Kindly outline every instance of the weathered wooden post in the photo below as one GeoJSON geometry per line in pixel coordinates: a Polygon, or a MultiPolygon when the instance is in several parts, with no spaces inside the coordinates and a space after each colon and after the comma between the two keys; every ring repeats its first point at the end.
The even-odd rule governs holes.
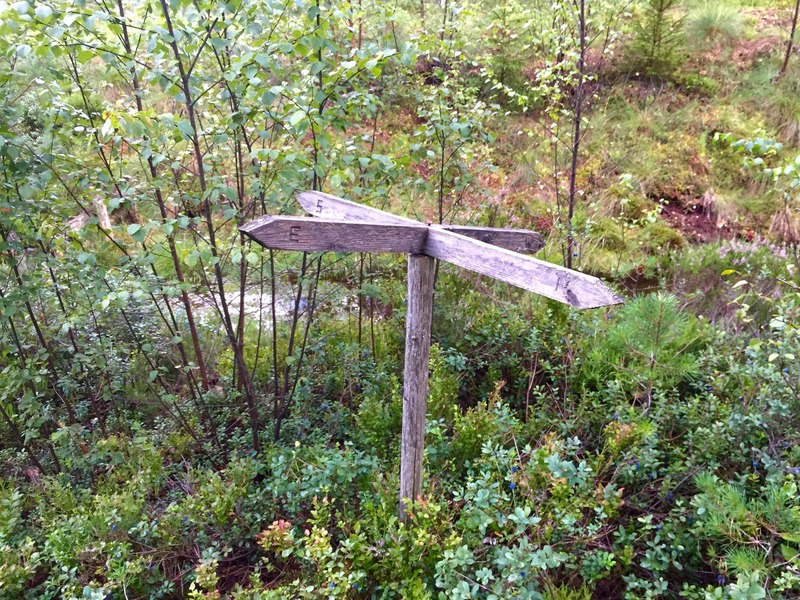
{"type": "MultiPolygon", "coordinates": [[[[435,259],[422,254],[408,254],[408,274],[404,384],[402,419],[400,492],[401,506],[404,498],[415,499],[421,495],[423,457],[427,407],[431,328],[433,305],[435,259]]],[[[405,516],[401,507],[401,517],[405,516]]]]}
{"type": "Polygon", "coordinates": [[[274,249],[304,251],[367,252],[399,252],[409,254],[402,432],[400,488],[400,519],[407,519],[405,500],[417,500],[422,490],[422,470],[428,389],[429,361],[433,297],[434,259],[443,260],[579,308],[594,308],[622,302],[597,278],[521,254],[537,252],[543,245],[541,237],[533,231],[445,225],[428,225],[319,192],[305,192],[298,195],[298,201],[307,212],[320,218],[277,216],[264,216],[241,227],[241,231],[263,246],[274,249]]]}

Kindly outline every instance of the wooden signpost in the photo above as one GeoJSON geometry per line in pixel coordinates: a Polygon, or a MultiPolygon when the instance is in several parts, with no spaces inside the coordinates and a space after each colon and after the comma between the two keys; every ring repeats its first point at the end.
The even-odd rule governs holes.
{"type": "Polygon", "coordinates": [[[578,308],[594,308],[620,303],[621,299],[614,294],[597,278],[521,254],[537,252],[544,244],[539,234],[526,230],[426,224],[319,192],[304,192],[298,195],[299,204],[314,217],[264,216],[242,226],[241,231],[264,247],[280,250],[354,252],[395,252],[408,254],[408,280],[400,484],[400,517],[405,520],[405,501],[418,499],[422,486],[422,469],[426,416],[435,259],[439,259],[502,281],[578,308]]]}

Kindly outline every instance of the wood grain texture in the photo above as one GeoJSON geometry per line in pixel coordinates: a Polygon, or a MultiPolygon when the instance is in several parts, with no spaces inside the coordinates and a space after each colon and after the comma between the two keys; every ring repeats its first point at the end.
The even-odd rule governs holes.
{"type": "Polygon", "coordinates": [[[281,216],[264,216],[241,227],[241,231],[260,244],[268,248],[283,250],[308,251],[422,253],[428,232],[428,228],[418,222],[413,225],[364,222],[354,222],[336,219],[321,219],[305,217],[281,216]]]}
{"type": "MultiPolygon", "coordinates": [[[[424,226],[425,224],[415,220],[394,215],[381,210],[359,204],[321,192],[308,191],[298,194],[297,199],[305,211],[312,215],[325,218],[362,222],[424,226]]],[[[536,253],[545,245],[542,237],[534,231],[522,229],[512,229],[449,225],[429,225],[433,229],[444,229],[519,253],[536,253]]]]}
{"type": "Polygon", "coordinates": [[[420,226],[425,224],[413,219],[393,215],[384,211],[343,199],[332,195],[314,191],[308,191],[297,194],[296,199],[307,213],[317,217],[346,220],[351,221],[420,226]]]}
{"type": "Polygon", "coordinates": [[[544,247],[544,241],[539,233],[529,230],[480,227],[453,225],[432,225],[431,229],[441,229],[455,233],[515,252],[526,254],[534,254],[544,247]]]}
{"type": "MultiPolygon", "coordinates": [[[[481,241],[490,235],[486,228],[470,228],[475,235],[471,237],[457,232],[455,226],[427,226],[427,235],[423,252],[429,256],[440,259],[578,308],[595,308],[619,303],[623,300],[616,295],[598,278],[519,254],[520,239],[505,235],[518,230],[491,230],[492,243],[481,241]],[[508,239],[514,240],[510,243],[510,249],[504,246],[508,239]]],[[[318,192],[304,192],[298,195],[298,201],[308,213],[325,218],[352,222],[413,227],[421,227],[419,222],[318,192]]]]}
{"type": "Polygon", "coordinates": [[[422,472],[427,405],[431,332],[435,262],[429,256],[410,254],[408,261],[408,284],[404,378],[404,388],[402,422],[400,490],[400,519],[405,521],[407,517],[405,500],[415,500],[420,496],[422,487],[422,472]]]}
{"type": "Polygon", "coordinates": [[[448,231],[432,228],[427,237],[425,254],[567,304],[579,308],[595,308],[621,303],[622,299],[616,295],[598,278],[520,254],[448,231]]]}

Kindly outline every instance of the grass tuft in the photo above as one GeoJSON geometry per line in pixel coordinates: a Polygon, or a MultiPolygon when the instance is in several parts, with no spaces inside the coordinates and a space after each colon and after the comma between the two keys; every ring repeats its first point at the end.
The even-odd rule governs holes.
{"type": "Polygon", "coordinates": [[[800,241],[800,228],[796,217],[787,205],[773,216],[770,225],[770,233],[783,243],[792,246],[796,246],[800,241]]]}
{"type": "Polygon", "coordinates": [[[713,44],[715,42],[728,42],[736,40],[741,37],[744,29],[744,20],[739,12],[723,2],[711,2],[692,12],[687,15],[685,28],[689,44],[701,46],[713,44]]]}
{"type": "Polygon", "coordinates": [[[709,188],[702,196],[700,200],[700,204],[704,214],[713,219],[717,227],[721,228],[731,224],[736,220],[738,210],[736,204],[728,198],[716,192],[713,188],[709,188]]]}

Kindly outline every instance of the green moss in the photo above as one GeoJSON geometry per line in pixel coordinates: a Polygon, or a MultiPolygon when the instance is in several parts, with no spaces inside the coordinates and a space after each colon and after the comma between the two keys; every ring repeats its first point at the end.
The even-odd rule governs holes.
{"type": "Polygon", "coordinates": [[[662,251],[667,250],[679,249],[685,246],[686,242],[681,233],[672,228],[663,221],[659,220],[643,229],[638,237],[638,242],[642,248],[649,254],[655,254],[662,251]]]}

